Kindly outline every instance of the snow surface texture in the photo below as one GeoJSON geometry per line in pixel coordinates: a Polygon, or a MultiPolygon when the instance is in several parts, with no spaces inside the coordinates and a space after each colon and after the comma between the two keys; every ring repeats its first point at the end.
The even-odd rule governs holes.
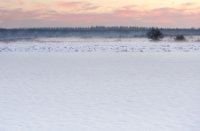
{"type": "Polygon", "coordinates": [[[199,53],[0,53],[0,131],[200,131],[200,126],[200,62],[199,53]]]}
{"type": "Polygon", "coordinates": [[[92,38],[88,39],[66,38],[52,38],[48,39],[41,39],[0,42],[0,131],[104,131],[199,131],[200,129],[200,64],[200,40],[189,39],[185,42],[175,42],[169,38],[159,42],[151,42],[146,39],[104,39],[92,38]],[[147,52],[145,53],[129,53],[131,52],[147,52]],[[77,52],[75,53],[66,53],[68,52],[77,52]]]}
{"type": "Polygon", "coordinates": [[[176,42],[171,38],[167,38],[161,41],[157,42],[152,42],[145,38],[135,38],[129,39],[121,38],[123,39],[117,38],[108,39],[88,38],[58,38],[40,39],[20,41],[0,42],[0,53],[3,52],[200,52],[200,38],[198,37],[193,37],[191,38],[187,38],[187,41],[183,42],[176,42]]]}

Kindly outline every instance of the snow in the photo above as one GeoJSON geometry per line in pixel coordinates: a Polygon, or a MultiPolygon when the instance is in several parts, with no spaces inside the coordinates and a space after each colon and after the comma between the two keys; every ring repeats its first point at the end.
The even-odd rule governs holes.
{"type": "MultiPolygon", "coordinates": [[[[31,44],[17,43],[0,44],[1,48],[6,46],[13,49],[12,51],[2,51],[0,54],[0,131],[123,131],[200,131],[200,71],[199,69],[200,65],[199,52],[191,51],[187,52],[174,50],[169,53],[149,51],[145,53],[129,52],[120,52],[116,53],[112,50],[103,52],[98,51],[88,52],[68,53],[65,51],[54,51],[47,53],[44,51],[23,50],[26,47],[31,47],[31,44]],[[17,49],[23,47],[22,51],[17,49]]],[[[58,46],[54,43],[42,43],[38,44],[34,42],[38,46],[58,46]]],[[[188,45],[185,43],[175,43],[182,45],[188,45]]],[[[150,45],[160,45],[152,42],[150,45]]],[[[61,43],[60,47],[64,46],[61,43]]]]}
{"type": "Polygon", "coordinates": [[[4,41],[0,42],[0,52],[200,52],[200,44],[199,37],[192,37],[192,39],[187,38],[187,41],[183,42],[176,42],[171,38],[165,38],[164,40],[156,42],[149,41],[148,39],[144,38],[113,38],[109,39],[95,38],[54,38],[45,39],[43,38],[31,40],[25,40],[5,42],[4,41]]]}

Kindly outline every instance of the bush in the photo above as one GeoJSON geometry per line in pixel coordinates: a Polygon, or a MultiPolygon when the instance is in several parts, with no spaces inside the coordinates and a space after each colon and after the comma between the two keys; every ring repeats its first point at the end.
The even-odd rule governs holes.
{"type": "Polygon", "coordinates": [[[186,40],[184,36],[182,35],[177,35],[175,38],[176,41],[185,41],[186,40]]]}
{"type": "Polygon", "coordinates": [[[147,32],[147,36],[149,39],[157,41],[158,40],[162,39],[164,36],[162,32],[157,28],[153,28],[151,29],[147,32]]]}

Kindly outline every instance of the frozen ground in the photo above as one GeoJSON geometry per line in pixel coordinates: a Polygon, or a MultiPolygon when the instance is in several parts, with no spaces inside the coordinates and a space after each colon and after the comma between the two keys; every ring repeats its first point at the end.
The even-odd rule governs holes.
{"type": "Polygon", "coordinates": [[[150,42],[148,39],[144,38],[132,38],[128,39],[122,38],[101,39],[95,38],[60,38],[38,39],[32,40],[8,41],[1,41],[0,44],[0,53],[3,52],[200,52],[200,38],[198,37],[190,37],[184,42],[176,42],[171,38],[165,38],[164,40],[157,42],[150,42]]]}
{"type": "Polygon", "coordinates": [[[0,131],[200,131],[200,54],[198,53],[110,53],[21,53],[17,52],[13,53],[6,53],[0,52],[0,131]]]}

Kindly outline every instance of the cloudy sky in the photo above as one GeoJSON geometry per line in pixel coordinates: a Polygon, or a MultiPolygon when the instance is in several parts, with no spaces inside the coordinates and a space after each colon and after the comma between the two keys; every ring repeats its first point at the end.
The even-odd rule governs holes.
{"type": "Polygon", "coordinates": [[[0,0],[0,27],[12,28],[15,27],[53,27],[76,26],[82,26],[80,27],[101,25],[108,26],[145,26],[152,27],[150,26],[167,27],[183,27],[187,28],[194,27],[200,27],[200,0],[0,0]]]}

